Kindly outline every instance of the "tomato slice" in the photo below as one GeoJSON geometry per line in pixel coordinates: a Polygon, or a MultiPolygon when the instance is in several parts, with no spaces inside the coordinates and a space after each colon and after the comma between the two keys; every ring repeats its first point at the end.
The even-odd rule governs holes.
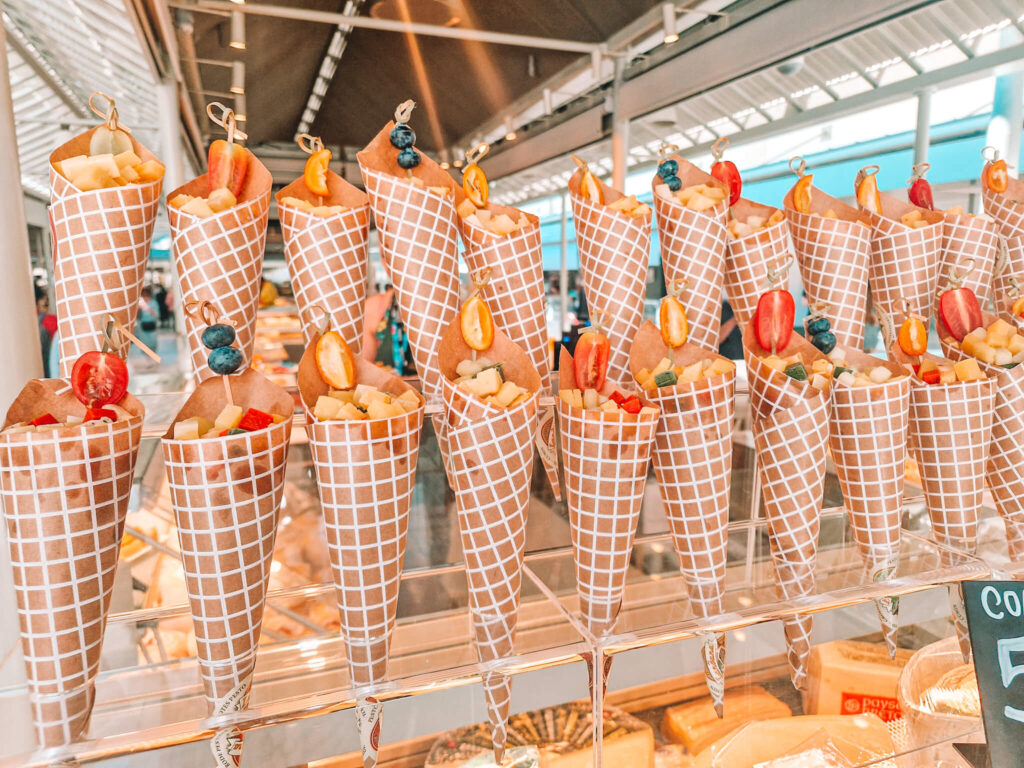
{"type": "Polygon", "coordinates": [[[487,179],[483,171],[477,164],[473,163],[468,166],[463,172],[462,183],[463,190],[469,200],[478,208],[485,208],[488,202],[489,192],[489,187],[487,179]]]}
{"type": "Polygon", "coordinates": [[[574,352],[574,369],[577,388],[601,390],[605,382],[610,352],[610,342],[607,336],[595,330],[587,330],[580,335],[574,352]]]}
{"type": "Polygon", "coordinates": [[[685,343],[688,337],[688,321],[685,309],[679,300],[673,296],[667,296],[662,300],[659,310],[659,319],[661,336],[666,345],[673,349],[680,347],[685,343]]]}
{"type": "Polygon", "coordinates": [[[711,168],[710,172],[713,177],[724,183],[728,187],[730,195],[729,201],[729,205],[732,206],[740,199],[742,188],[742,180],[737,167],[732,161],[726,160],[721,160],[714,163],[711,168]]]}
{"type": "Polygon", "coordinates": [[[328,331],[318,339],[315,350],[315,362],[322,378],[331,388],[344,390],[354,387],[356,383],[354,360],[350,348],[340,334],[335,331],[328,331]]]}
{"type": "Polygon", "coordinates": [[[983,316],[978,300],[972,290],[966,287],[961,287],[951,290],[947,290],[940,296],[939,307],[940,316],[948,329],[957,341],[962,341],[967,334],[976,329],[983,326],[983,316]]]}
{"type": "Polygon", "coordinates": [[[127,392],[128,370],[124,360],[112,353],[93,351],[82,355],[74,364],[71,375],[71,385],[76,398],[88,407],[94,408],[120,401],[127,392]]]}
{"type": "Polygon", "coordinates": [[[307,160],[304,169],[304,182],[306,186],[313,194],[323,197],[329,196],[329,189],[327,181],[327,173],[332,156],[330,149],[322,149],[312,154],[307,160]]]}
{"type": "Polygon", "coordinates": [[[762,295],[759,299],[754,318],[754,328],[756,340],[763,349],[775,353],[785,348],[790,341],[793,331],[795,316],[795,302],[789,291],[781,289],[773,289],[762,295]]]}
{"type": "Polygon", "coordinates": [[[795,210],[801,213],[810,213],[811,198],[813,181],[813,174],[806,174],[800,178],[794,187],[793,192],[793,203],[795,210]]]}
{"type": "Polygon", "coordinates": [[[473,296],[465,302],[460,312],[460,329],[465,343],[471,348],[477,351],[483,351],[489,349],[493,342],[494,330],[492,315],[486,303],[479,296],[473,296]]]}
{"type": "Polygon", "coordinates": [[[927,330],[922,320],[916,317],[912,317],[905,320],[900,327],[898,335],[898,342],[901,349],[905,354],[915,356],[923,355],[927,349],[927,330]]]}
{"type": "Polygon", "coordinates": [[[223,188],[227,188],[237,199],[243,186],[248,169],[249,158],[246,150],[243,146],[221,139],[212,142],[209,149],[208,162],[208,175],[210,191],[223,188]]]}
{"type": "Polygon", "coordinates": [[[1000,159],[986,165],[983,174],[983,181],[989,190],[999,193],[1005,192],[1008,186],[1008,175],[1007,164],[1005,160],[1000,159]]]}
{"type": "Polygon", "coordinates": [[[934,210],[934,205],[932,191],[930,184],[925,178],[916,178],[908,191],[908,198],[910,202],[919,207],[929,210],[934,210]]]}
{"type": "Polygon", "coordinates": [[[881,214],[881,201],[876,179],[875,174],[871,173],[864,176],[857,188],[856,193],[857,201],[864,209],[877,214],[881,214]]]}
{"type": "Polygon", "coordinates": [[[600,205],[604,205],[603,193],[600,184],[591,171],[585,169],[581,182],[581,194],[595,204],[600,205]]]}

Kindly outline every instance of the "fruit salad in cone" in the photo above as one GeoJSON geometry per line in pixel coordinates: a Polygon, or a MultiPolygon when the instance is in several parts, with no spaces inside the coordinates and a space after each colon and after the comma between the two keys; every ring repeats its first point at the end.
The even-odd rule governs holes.
{"type": "Polygon", "coordinates": [[[330,314],[340,334],[352,351],[358,355],[362,344],[370,211],[367,195],[329,169],[331,154],[319,140],[304,136],[299,145],[311,151],[303,176],[280,190],[276,196],[285,252],[305,341],[307,345],[318,335],[319,320],[318,307],[330,314]]]}
{"type": "Polygon", "coordinates": [[[142,430],[144,408],[127,390],[127,369],[122,359],[112,353],[91,351],[76,360],[71,379],[30,380],[9,408],[0,431],[0,495],[8,539],[32,717],[40,749],[56,749],[85,738],[95,697],[95,682],[142,430]]]}
{"type": "Polygon", "coordinates": [[[725,294],[741,328],[745,328],[752,320],[763,285],[765,273],[784,262],[790,250],[787,224],[783,213],[776,208],[741,198],[731,208],[727,229],[728,233],[724,283],[725,294]]]}
{"type": "Polygon", "coordinates": [[[317,478],[352,687],[357,698],[357,719],[365,768],[376,765],[382,722],[382,706],[374,695],[374,688],[387,680],[390,642],[396,619],[400,581],[406,544],[424,409],[423,398],[394,374],[353,354],[338,331],[326,329],[309,343],[298,367],[299,392],[307,414],[306,431],[317,478]]]}
{"type": "Polygon", "coordinates": [[[519,605],[540,383],[541,377],[527,354],[497,327],[486,302],[474,293],[461,308],[458,322],[449,327],[442,338],[439,359],[445,402],[445,429],[469,592],[469,605],[478,657],[484,668],[481,674],[491,729],[495,764],[500,765],[504,754],[511,694],[511,677],[494,666],[513,654],[519,605]]]}
{"type": "MultiPolygon", "coordinates": [[[[129,330],[134,325],[162,189],[164,166],[119,121],[114,100],[94,92],[89,104],[99,96],[108,100],[104,110],[92,107],[106,122],[79,135],[54,150],[49,159],[51,203],[49,210],[53,252],[53,265],[62,376],[68,376],[75,361],[87,351],[98,349],[103,341],[102,320],[109,316],[129,330]]],[[[127,354],[128,340],[118,338],[115,353],[127,354]]]]}
{"type": "Polygon", "coordinates": [[[592,317],[600,316],[611,344],[608,362],[609,377],[614,381],[626,381],[629,375],[629,354],[632,341],[643,319],[643,299],[646,288],[652,215],[650,207],[602,183],[584,163],[576,159],[579,166],[568,183],[585,297],[592,317]]]}
{"type": "MultiPolygon", "coordinates": [[[[630,363],[633,377],[649,400],[661,410],[652,451],[652,460],[693,614],[699,618],[723,614],[732,465],[736,366],[733,362],[689,341],[684,330],[687,313],[670,302],[676,297],[667,297],[663,302],[669,309],[661,312],[661,331],[648,321],[642,325],[632,347],[630,363]]],[[[707,685],[718,715],[723,715],[725,679],[725,632],[706,635],[702,655],[707,685]]]]}
{"type": "Polygon", "coordinates": [[[992,284],[994,312],[1008,321],[1021,325],[1024,314],[1024,303],[1021,299],[1021,288],[1024,284],[1024,181],[1010,176],[1006,160],[1000,158],[997,152],[988,147],[983,151],[986,161],[981,176],[982,198],[985,213],[995,221],[997,230],[1004,243],[1005,251],[996,268],[992,284]]]}

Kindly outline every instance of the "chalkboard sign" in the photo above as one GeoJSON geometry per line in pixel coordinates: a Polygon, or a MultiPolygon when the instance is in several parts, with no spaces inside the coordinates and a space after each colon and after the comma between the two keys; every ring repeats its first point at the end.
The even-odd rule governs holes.
{"type": "Polygon", "coordinates": [[[975,666],[981,699],[984,726],[993,768],[1024,768],[1024,639],[1024,581],[967,581],[962,584],[975,666]]]}

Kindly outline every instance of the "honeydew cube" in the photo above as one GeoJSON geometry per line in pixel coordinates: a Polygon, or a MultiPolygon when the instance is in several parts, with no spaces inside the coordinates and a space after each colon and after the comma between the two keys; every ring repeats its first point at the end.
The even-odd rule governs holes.
{"type": "Polygon", "coordinates": [[[62,161],[58,161],[55,165],[60,173],[70,180],[72,178],[82,173],[89,166],[89,156],[84,154],[68,158],[62,161]]]}
{"type": "Polygon", "coordinates": [[[671,361],[667,358],[662,358],[655,368],[651,372],[651,376],[656,376],[660,373],[667,371],[672,367],[671,361]]]}
{"type": "Polygon", "coordinates": [[[214,213],[229,209],[237,204],[237,200],[232,192],[226,188],[219,188],[212,191],[207,200],[207,204],[214,213]]]}
{"type": "Polygon", "coordinates": [[[1008,349],[1003,348],[995,350],[995,364],[1001,366],[1011,364],[1013,355],[1008,349]]]}
{"type": "Polygon", "coordinates": [[[735,364],[729,360],[721,358],[717,358],[713,360],[711,367],[708,370],[709,375],[722,374],[728,373],[735,370],[735,364]]]}
{"type": "Polygon", "coordinates": [[[352,403],[342,403],[336,414],[336,418],[351,420],[361,420],[366,418],[366,414],[358,408],[352,403]]]}
{"type": "Polygon", "coordinates": [[[165,170],[164,166],[159,162],[155,160],[150,160],[137,165],[134,169],[140,178],[140,182],[151,182],[162,178],[164,174],[165,170]]]}
{"type": "Polygon", "coordinates": [[[892,372],[884,366],[877,366],[872,368],[869,375],[870,380],[875,383],[883,383],[889,380],[892,376],[892,372]]]}
{"type": "Polygon", "coordinates": [[[1012,354],[1016,355],[1024,351],[1024,337],[1020,334],[1014,334],[1008,341],[1007,347],[1012,354]]]}
{"type": "Polygon", "coordinates": [[[168,205],[179,209],[194,198],[193,196],[182,193],[169,200],[168,205]]]}
{"type": "Polygon", "coordinates": [[[190,440],[199,439],[200,433],[200,426],[197,418],[192,418],[174,423],[173,440],[190,440]]]}
{"type": "Polygon", "coordinates": [[[497,368],[487,368],[476,375],[476,376],[471,382],[474,386],[474,391],[483,398],[497,393],[500,389],[503,383],[501,375],[497,368]]]}
{"type": "Polygon", "coordinates": [[[131,150],[127,150],[114,156],[114,161],[119,170],[123,171],[127,167],[133,167],[142,164],[142,159],[131,150]]]}
{"type": "Polygon", "coordinates": [[[593,389],[585,389],[583,392],[583,404],[585,409],[590,410],[596,409],[599,404],[599,400],[597,391],[593,389]]]}
{"type": "Polygon", "coordinates": [[[954,366],[941,365],[943,366],[939,366],[940,382],[942,384],[951,384],[956,383],[957,377],[954,366]]]}
{"type": "Polygon", "coordinates": [[[237,427],[241,420],[243,415],[243,409],[239,406],[230,404],[225,406],[215,419],[213,427],[220,431],[228,430],[237,427]]]}
{"type": "Polygon", "coordinates": [[[468,197],[462,200],[456,207],[456,211],[461,218],[466,218],[477,212],[477,208],[468,197]]]}
{"type": "MultiPolygon", "coordinates": [[[[522,394],[522,389],[512,381],[507,381],[502,384],[501,388],[493,398],[497,406],[502,407],[507,407],[522,394]]],[[[596,392],[593,390],[588,390],[588,392],[596,392]]]]}
{"type": "Polygon", "coordinates": [[[338,413],[345,403],[338,399],[328,396],[319,396],[314,406],[313,414],[316,419],[322,421],[337,418],[338,413]]]}
{"type": "Polygon", "coordinates": [[[198,197],[194,197],[181,206],[181,211],[201,218],[205,218],[213,216],[214,212],[210,207],[206,200],[198,197]]]}
{"type": "Polygon", "coordinates": [[[972,358],[968,358],[954,363],[954,369],[956,377],[959,381],[969,382],[979,379],[983,379],[984,375],[981,371],[976,360],[972,358]]]}
{"type": "Polygon", "coordinates": [[[702,376],[702,369],[699,361],[683,368],[682,374],[679,378],[679,382],[684,383],[692,383],[698,381],[702,376]]]}

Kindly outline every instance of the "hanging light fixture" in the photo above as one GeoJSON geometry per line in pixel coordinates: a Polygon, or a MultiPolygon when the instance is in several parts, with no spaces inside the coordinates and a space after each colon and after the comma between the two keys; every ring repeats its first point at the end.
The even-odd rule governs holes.
{"type": "Polygon", "coordinates": [[[512,118],[506,118],[504,128],[505,126],[505,137],[504,137],[506,141],[513,141],[517,138],[517,134],[513,127],[512,118]]]}
{"type": "Polygon", "coordinates": [[[244,14],[240,11],[232,11],[230,18],[230,36],[229,47],[241,50],[246,50],[245,25],[244,14]]]}
{"type": "Polygon", "coordinates": [[[662,6],[664,33],[663,43],[668,44],[675,43],[679,38],[676,29],[676,8],[674,3],[666,2],[662,6]]]}
{"type": "Polygon", "coordinates": [[[234,94],[241,95],[245,94],[245,66],[243,62],[239,61],[234,61],[231,66],[232,74],[232,80],[230,88],[230,92],[234,94]]]}

